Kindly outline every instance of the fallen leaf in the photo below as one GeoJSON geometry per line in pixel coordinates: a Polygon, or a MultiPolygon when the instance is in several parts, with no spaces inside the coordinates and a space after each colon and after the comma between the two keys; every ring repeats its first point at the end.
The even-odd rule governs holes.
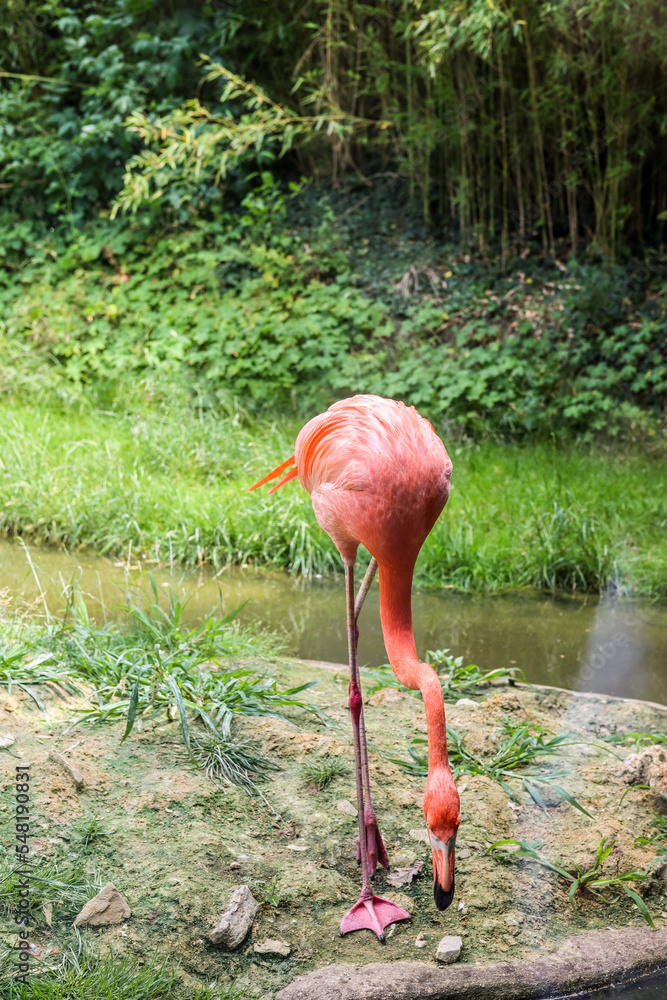
{"type": "Polygon", "coordinates": [[[424,866],[424,860],[416,860],[411,864],[404,867],[397,868],[387,876],[387,882],[397,888],[403,885],[411,883],[414,877],[420,873],[424,866]]]}

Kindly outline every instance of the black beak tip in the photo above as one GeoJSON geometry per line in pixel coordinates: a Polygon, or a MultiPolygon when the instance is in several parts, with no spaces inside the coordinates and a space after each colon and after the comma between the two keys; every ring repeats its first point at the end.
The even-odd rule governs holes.
{"type": "Polygon", "coordinates": [[[437,881],[434,884],[434,898],[436,906],[439,911],[444,911],[450,906],[453,900],[455,888],[455,883],[453,878],[451,888],[448,892],[444,890],[437,881]]]}

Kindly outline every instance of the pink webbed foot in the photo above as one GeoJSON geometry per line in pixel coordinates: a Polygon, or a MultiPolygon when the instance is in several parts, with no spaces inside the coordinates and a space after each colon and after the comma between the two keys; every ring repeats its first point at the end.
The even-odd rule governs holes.
{"type": "Polygon", "coordinates": [[[390,924],[400,920],[409,919],[411,915],[392,901],[373,895],[366,897],[362,896],[343,918],[340,925],[340,936],[350,932],[363,929],[369,929],[377,935],[381,943],[385,942],[384,928],[390,924]]]}
{"type": "MultiPolygon", "coordinates": [[[[381,836],[375,814],[367,811],[365,815],[366,844],[367,848],[368,869],[370,878],[374,878],[378,863],[388,870],[389,862],[387,852],[381,836]]],[[[361,853],[360,849],[359,836],[356,837],[357,848],[357,862],[361,863],[361,853]]]]}

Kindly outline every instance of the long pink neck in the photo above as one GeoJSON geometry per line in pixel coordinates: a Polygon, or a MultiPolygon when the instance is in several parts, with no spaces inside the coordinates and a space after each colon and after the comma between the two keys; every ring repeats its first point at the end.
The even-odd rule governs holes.
{"type": "Polygon", "coordinates": [[[428,735],[429,757],[429,770],[444,765],[449,770],[447,752],[445,711],[441,683],[432,667],[419,661],[416,651],[412,623],[411,596],[414,561],[403,564],[379,564],[380,610],[384,641],[390,664],[398,680],[408,688],[421,691],[425,707],[428,735]]]}

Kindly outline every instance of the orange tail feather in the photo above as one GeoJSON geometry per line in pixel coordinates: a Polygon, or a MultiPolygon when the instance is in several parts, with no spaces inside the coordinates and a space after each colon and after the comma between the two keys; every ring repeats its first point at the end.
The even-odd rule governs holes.
{"type": "MultiPolygon", "coordinates": [[[[280,475],[282,473],[290,466],[294,464],[295,460],[295,456],[294,455],[281,464],[248,489],[252,491],[280,475]]],[[[289,480],[285,477],[282,482],[273,488],[276,489],[285,482],[289,480]]],[[[297,470],[292,470],[296,476],[297,470]]]]}
{"type": "Polygon", "coordinates": [[[287,483],[298,477],[298,469],[294,468],[287,473],[268,493],[269,497],[273,493],[278,489],[287,483]]]}

